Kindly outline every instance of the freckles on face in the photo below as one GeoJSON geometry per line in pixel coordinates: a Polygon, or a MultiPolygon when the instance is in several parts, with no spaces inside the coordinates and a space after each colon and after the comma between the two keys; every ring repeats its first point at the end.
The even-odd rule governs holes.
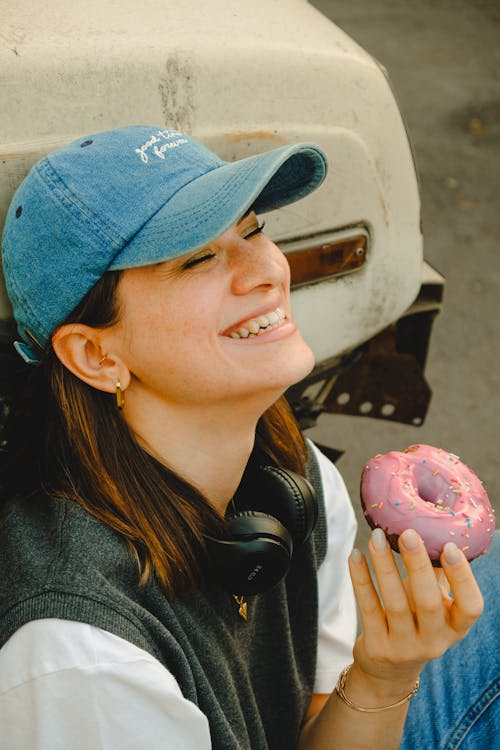
{"type": "Polygon", "coordinates": [[[169,402],[213,403],[275,389],[277,395],[310,371],[311,353],[297,331],[290,314],[288,263],[280,250],[265,236],[252,230],[253,223],[246,220],[242,227],[235,226],[210,246],[183,257],[152,266],[130,269],[123,272],[118,290],[121,313],[118,341],[119,353],[132,375],[132,385],[169,402]],[[274,330],[266,331],[266,322],[253,338],[236,340],[229,335],[246,324],[253,330],[266,315],[280,319],[274,330]]]}
{"type": "Polygon", "coordinates": [[[172,395],[188,394],[198,387],[204,370],[209,371],[216,354],[215,349],[218,336],[217,325],[220,318],[221,284],[198,274],[177,273],[179,264],[175,262],[168,262],[160,265],[131,269],[123,272],[118,292],[121,312],[120,321],[117,326],[117,344],[120,355],[131,373],[133,380],[145,384],[166,397],[169,389],[172,395]]]}

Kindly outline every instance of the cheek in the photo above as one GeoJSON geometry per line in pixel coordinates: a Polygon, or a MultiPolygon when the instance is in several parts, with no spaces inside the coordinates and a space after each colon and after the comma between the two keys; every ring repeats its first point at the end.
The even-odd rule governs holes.
{"type": "Polygon", "coordinates": [[[172,354],[176,354],[176,359],[179,365],[181,359],[192,356],[196,358],[199,351],[210,338],[210,333],[214,328],[214,323],[210,326],[209,322],[213,317],[208,309],[208,304],[204,304],[198,295],[194,294],[189,297],[189,303],[176,304],[175,300],[170,300],[167,305],[164,299],[155,304],[154,302],[128,323],[128,329],[130,336],[130,351],[145,358],[149,361],[166,357],[170,366],[172,362],[172,354]]]}
{"type": "Polygon", "coordinates": [[[218,330],[218,312],[221,295],[220,284],[209,284],[205,277],[198,284],[196,278],[191,277],[185,281],[179,279],[173,284],[140,284],[131,273],[125,289],[121,323],[119,325],[120,349],[130,370],[140,376],[147,368],[151,377],[156,366],[162,372],[171,371],[174,363],[181,368],[186,360],[198,360],[201,351],[212,345],[218,330]]]}

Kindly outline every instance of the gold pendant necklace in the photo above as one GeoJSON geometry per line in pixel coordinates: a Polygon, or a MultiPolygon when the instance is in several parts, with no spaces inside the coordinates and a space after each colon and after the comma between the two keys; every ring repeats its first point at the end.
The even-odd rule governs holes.
{"type": "Polygon", "coordinates": [[[239,608],[238,611],[239,616],[246,622],[248,618],[248,611],[247,602],[245,601],[243,596],[237,596],[236,594],[232,594],[234,599],[239,608]]]}

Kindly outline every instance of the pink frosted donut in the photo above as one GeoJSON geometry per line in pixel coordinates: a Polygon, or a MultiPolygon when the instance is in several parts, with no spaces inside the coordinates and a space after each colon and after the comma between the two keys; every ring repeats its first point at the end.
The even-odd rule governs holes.
{"type": "Polygon", "coordinates": [[[397,538],[406,528],[414,528],[421,536],[431,559],[438,563],[444,544],[449,541],[454,541],[470,561],[488,550],[495,527],[494,513],[485,489],[476,474],[455,455],[444,450],[427,445],[414,445],[401,452],[393,451],[370,459],[364,467],[361,478],[361,499],[368,522],[372,528],[379,527],[384,529],[393,548],[397,550],[397,538]]]}

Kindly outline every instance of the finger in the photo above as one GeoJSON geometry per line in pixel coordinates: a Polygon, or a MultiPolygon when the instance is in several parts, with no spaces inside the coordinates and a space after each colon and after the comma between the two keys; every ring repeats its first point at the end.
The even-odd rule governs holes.
{"type": "Polygon", "coordinates": [[[442,594],[446,598],[451,598],[451,592],[448,580],[442,568],[443,567],[434,567],[433,565],[433,569],[437,582],[442,594]]]}
{"type": "Polygon", "coordinates": [[[370,554],[376,578],[390,633],[396,637],[406,638],[415,632],[415,622],[404,586],[392,552],[386,540],[384,532],[380,529],[374,529],[369,544],[370,554]]]}
{"type": "Polygon", "coordinates": [[[363,633],[370,634],[381,642],[387,635],[387,626],[384,611],[377,593],[365,558],[359,550],[353,549],[349,561],[349,568],[360,616],[363,633]]]}
{"type": "Polygon", "coordinates": [[[465,634],[482,613],[484,606],[483,598],[469,563],[461,550],[454,543],[450,542],[445,545],[441,559],[441,563],[449,583],[453,598],[449,613],[449,625],[459,634],[465,634]]]}
{"type": "MultiPolygon", "coordinates": [[[[442,568],[433,566],[433,570],[441,593],[442,600],[446,607],[450,606],[453,598],[451,592],[449,583],[442,568]]],[[[410,582],[408,577],[403,578],[403,583],[411,611],[415,614],[416,612],[416,607],[410,582]]]]}
{"type": "Polygon", "coordinates": [[[403,579],[403,584],[406,594],[409,606],[413,614],[415,614],[415,604],[412,590],[409,579],[407,577],[403,579]]]}
{"type": "Polygon", "coordinates": [[[443,604],[443,595],[436,577],[435,572],[422,540],[418,533],[412,529],[407,529],[399,537],[398,544],[408,575],[407,584],[411,592],[411,599],[420,634],[433,640],[436,633],[442,630],[446,623],[446,610],[443,604]]]}

